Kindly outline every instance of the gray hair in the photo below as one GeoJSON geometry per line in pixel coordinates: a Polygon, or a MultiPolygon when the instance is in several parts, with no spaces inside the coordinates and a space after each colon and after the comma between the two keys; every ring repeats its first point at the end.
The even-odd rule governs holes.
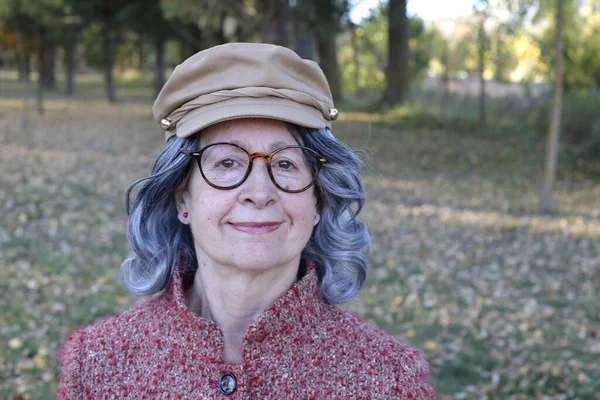
{"type": "MultiPolygon", "coordinates": [[[[326,302],[333,304],[347,302],[357,295],[366,279],[367,269],[366,259],[369,251],[370,240],[366,225],[357,218],[364,204],[365,196],[360,177],[361,162],[352,150],[334,137],[329,129],[310,129],[287,123],[288,129],[299,144],[311,149],[328,159],[318,175],[315,187],[321,217],[302,253],[302,261],[312,260],[316,265],[321,287],[321,295],[326,302]]],[[[181,265],[187,270],[196,271],[197,265],[191,229],[178,221],[175,199],[176,193],[185,187],[192,163],[190,158],[180,152],[181,147],[194,152],[199,147],[198,134],[185,138],[171,137],[158,157],[149,176],[135,181],[128,189],[126,197],[128,215],[127,236],[133,253],[121,264],[120,281],[126,289],[135,295],[152,295],[164,289],[170,281],[174,265],[181,265]],[[130,200],[133,189],[143,181],[143,186],[135,196],[132,204],[130,200]]]]}

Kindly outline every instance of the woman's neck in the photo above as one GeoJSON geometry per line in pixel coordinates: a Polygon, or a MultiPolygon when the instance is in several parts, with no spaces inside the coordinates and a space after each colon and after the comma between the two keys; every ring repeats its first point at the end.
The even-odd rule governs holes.
{"type": "Polygon", "coordinates": [[[195,275],[194,281],[187,294],[190,309],[205,318],[214,321],[223,333],[225,348],[224,361],[231,364],[238,364],[243,362],[243,340],[249,326],[257,320],[264,310],[270,306],[290,288],[296,280],[298,269],[299,259],[292,264],[274,269],[244,271],[233,267],[218,265],[210,263],[200,263],[195,275]]]}

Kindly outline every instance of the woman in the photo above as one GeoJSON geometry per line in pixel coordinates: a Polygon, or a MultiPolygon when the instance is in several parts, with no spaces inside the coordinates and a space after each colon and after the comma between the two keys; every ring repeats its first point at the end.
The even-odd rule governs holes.
{"type": "Polygon", "coordinates": [[[121,266],[121,281],[130,292],[140,295],[162,294],[135,308],[78,331],[67,340],[61,354],[62,372],[58,398],[313,399],[391,398],[428,399],[436,397],[427,379],[429,366],[419,353],[335,306],[356,296],[366,277],[366,256],[369,240],[365,225],[357,219],[365,198],[359,175],[360,163],[351,150],[332,135],[329,128],[337,116],[326,79],[316,63],[302,59],[289,49],[267,44],[230,43],[200,52],[177,67],[157,98],[153,108],[154,116],[166,133],[167,142],[150,176],[132,184],[144,183],[129,209],[128,238],[134,253],[121,266]]]}

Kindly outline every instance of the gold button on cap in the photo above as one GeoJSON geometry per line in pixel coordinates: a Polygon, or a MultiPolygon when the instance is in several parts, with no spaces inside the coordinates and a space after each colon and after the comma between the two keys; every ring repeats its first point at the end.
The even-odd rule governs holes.
{"type": "Polygon", "coordinates": [[[333,108],[329,110],[330,119],[333,121],[337,120],[338,116],[339,113],[337,109],[333,108]]]}
{"type": "Polygon", "coordinates": [[[173,124],[168,120],[165,118],[164,118],[160,121],[160,125],[163,130],[167,130],[167,131],[171,129],[173,124]]]}

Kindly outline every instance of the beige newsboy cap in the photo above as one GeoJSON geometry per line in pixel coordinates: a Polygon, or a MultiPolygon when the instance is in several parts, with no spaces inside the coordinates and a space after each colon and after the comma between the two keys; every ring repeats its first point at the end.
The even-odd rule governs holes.
{"type": "Polygon", "coordinates": [[[256,43],[228,43],[199,52],[177,66],[159,94],[153,105],[153,117],[165,131],[167,140],[170,136],[187,137],[210,125],[227,120],[247,117],[276,119],[311,128],[331,127],[331,122],[337,118],[338,112],[334,107],[331,91],[324,74],[316,62],[303,59],[290,49],[276,45],[256,43]]]}

